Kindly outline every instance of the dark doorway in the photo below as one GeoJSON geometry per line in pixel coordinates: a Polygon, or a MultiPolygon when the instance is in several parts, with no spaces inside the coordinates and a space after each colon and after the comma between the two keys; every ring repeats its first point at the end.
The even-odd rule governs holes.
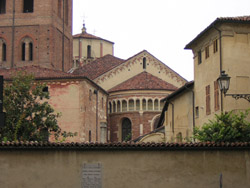
{"type": "Polygon", "coordinates": [[[122,124],[122,141],[128,141],[130,140],[132,135],[130,134],[132,134],[131,131],[131,122],[128,118],[124,118],[126,119],[123,119],[122,124]]]}

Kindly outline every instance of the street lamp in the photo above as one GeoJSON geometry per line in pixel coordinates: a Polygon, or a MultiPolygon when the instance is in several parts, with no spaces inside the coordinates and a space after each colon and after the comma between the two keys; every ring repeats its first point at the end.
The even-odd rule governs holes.
{"type": "Polygon", "coordinates": [[[227,92],[229,88],[230,82],[230,78],[232,77],[229,77],[226,73],[225,75],[225,71],[221,71],[221,74],[219,78],[217,79],[221,92],[224,93],[224,96],[231,96],[237,100],[237,99],[242,98],[248,101],[249,103],[250,101],[250,94],[227,94],[227,92]]]}

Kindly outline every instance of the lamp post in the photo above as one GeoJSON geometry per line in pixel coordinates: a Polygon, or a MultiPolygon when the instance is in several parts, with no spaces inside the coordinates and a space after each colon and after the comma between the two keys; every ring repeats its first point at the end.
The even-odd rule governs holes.
{"type": "Polygon", "coordinates": [[[229,89],[230,84],[230,80],[231,76],[230,78],[226,73],[225,75],[225,71],[221,71],[221,75],[220,76],[217,80],[221,91],[224,95],[225,96],[231,96],[235,99],[237,100],[238,99],[242,98],[248,101],[249,103],[250,101],[250,94],[227,94],[228,89],[229,89]]]}

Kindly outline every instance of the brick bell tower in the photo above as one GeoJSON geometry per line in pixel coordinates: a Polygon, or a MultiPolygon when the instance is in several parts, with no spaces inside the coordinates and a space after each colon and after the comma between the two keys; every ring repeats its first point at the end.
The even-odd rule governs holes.
{"type": "Polygon", "coordinates": [[[72,66],[72,0],[0,0],[0,68],[8,68],[32,65],[37,65],[44,67],[65,71],[68,71],[72,66]]]}

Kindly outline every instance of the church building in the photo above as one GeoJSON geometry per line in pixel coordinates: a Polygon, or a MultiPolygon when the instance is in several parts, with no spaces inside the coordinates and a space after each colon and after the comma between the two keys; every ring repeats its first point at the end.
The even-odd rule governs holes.
{"type": "Polygon", "coordinates": [[[81,33],[72,36],[72,0],[46,0],[42,1],[36,0],[26,0],[14,1],[0,0],[0,74],[4,76],[5,81],[11,81],[11,77],[18,71],[23,71],[34,74],[36,80],[47,83],[51,98],[49,102],[56,111],[63,113],[58,122],[63,131],[78,132],[77,136],[66,141],[85,142],[114,142],[131,140],[148,133],[156,129],[163,106],[162,99],[184,85],[186,80],[165,64],[148,52],[144,50],[127,59],[121,59],[114,56],[114,43],[88,33],[84,23],[81,33]]]}
{"type": "Polygon", "coordinates": [[[33,65],[64,71],[68,71],[72,66],[72,0],[45,0],[41,1],[37,0],[20,0],[16,1],[6,0],[1,0],[0,3],[0,66],[2,68],[9,68],[33,65]]]}

